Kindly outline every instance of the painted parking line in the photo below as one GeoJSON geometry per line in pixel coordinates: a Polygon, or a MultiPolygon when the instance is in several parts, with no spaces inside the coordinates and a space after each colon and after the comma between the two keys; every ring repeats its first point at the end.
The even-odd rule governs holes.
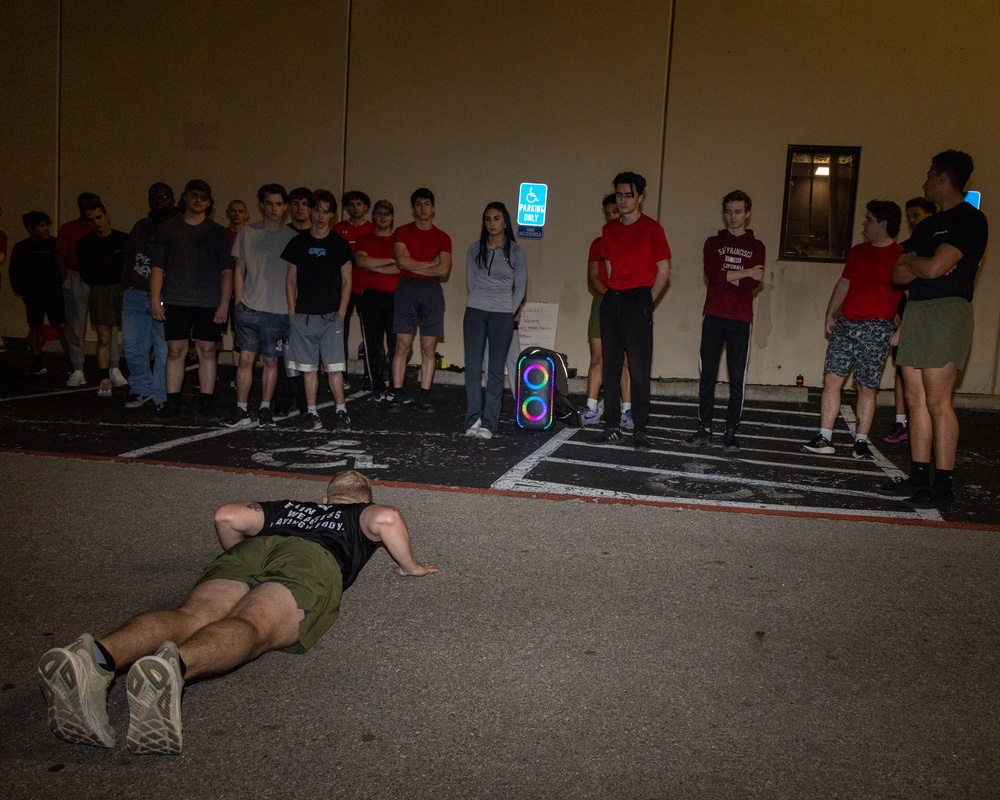
{"type": "MultiPolygon", "coordinates": [[[[746,447],[741,455],[728,455],[662,442],[652,435],[653,451],[639,451],[637,457],[677,458],[710,464],[746,466],[779,473],[779,479],[768,479],[746,475],[739,478],[741,490],[711,497],[686,495],[663,486],[664,494],[603,489],[591,484],[604,482],[599,476],[585,484],[571,484],[532,475],[547,465],[578,468],[587,474],[632,473],[639,482],[654,480],[680,480],[705,487],[705,495],[737,481],[731,473],[727,474],[624,463],[614,457],[615,452],[628,453],[632,463],[638,452],[619,444],[594,443],[573,437],[580,430],[566,428],[491,484],[494,489],[554,495],[605,498],[751,510],[841,516],[846,513],[887,520],[943,520],[939,510],[884,509],[888,498],[862,487],[906,476],[873,445],[873,461],[856,460],[846,455],[820,456],[821,463],[816,463],[817,456],[799,449],[805,437],[776,436],[772,433],[743,433],[743,428],[773,432],[816,432],[816,411],[754,407],[752,415],[804,416],[811,424],[798,425],[787,422],[744,420],[739,437],[748,442],[774,445],[791,444],[793,449],[746,447]],[[780,473],[787,470],[799,474],[840,476],[859,479],[861,489],[832,483],[827,486],[780,479],[780,473]],[[755,491],[767,494],[789,493],[788,501],[798,498],[816,498],[816,506],[790,502],[767,502],[754,495],[755,491]],[[832,507],[824,498],[854,498],[848,507],[832,507]],[[605,461],[585,457],[588,449],[609,457],[605,461]],[[745,491],[749,495],[746,499],[732,496],[745,491]],[[751,449],[754,457],[746,457],[751,449]]],[[[697,407],[695,403],[653,402],[657,412],[650,415],[653,423],[674,419],[677,415],[658,413],[663,406],[697,407]]],[[[857,423],[852,409],[844,405],[840,414],[852,440],[857,423]]],[[[663,431],[687,433],[691,428],[650,427],[651,435],[663,431]]]]}

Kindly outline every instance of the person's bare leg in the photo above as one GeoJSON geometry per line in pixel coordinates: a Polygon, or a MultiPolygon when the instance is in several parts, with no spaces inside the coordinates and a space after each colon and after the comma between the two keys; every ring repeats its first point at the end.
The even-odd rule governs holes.
{"type": "Polygon", "coordinates": [[[603,368],[603,355],[601,339],[598,338],[589,340],[590,350],[590,363],[588,371],[587,384],[587,398],[596,401],[599,397],[603,376],[602,372],[603,368]]]}
{"type": "Polygon", "coordinates": [[[928,409],[922,373],[922,369],[904,366],[903,374],[908,410],[909,438],[911,461],[921,463],[927,463],[931,461],[933,434],[932,421],[928,409]]]}
{"type": "Polygon", "coordinates": [[[954,363],[949,362],[945,367],[921,369],[928,412],[931,419],[934,463],[937,470],[954,470],[959,434],[959,422],[952,403],[953,392],[958,373],[954,363]]]}
{"type": "Polygon", "coordinates": [[[396,333],[396,346],[392,361],[392,388],[402,388],[404,384],[406,366],[412,354],[412,345],[415,334],[402,334],[396,333]]]}
{"type": "Polygon", "coordinates": [[[112,331],[111,326],[105,325],[96,325],[95,328],[98,339],[97,351],[96,353],[97,365],[99,369],[105,369],[109,368],[110,362],[110,351],[112,331]]]}
{"type": "Polygon", "coordinates": [[[259,585],[244,596],[226,616],[201,628],[178,647],[178,651],[186,666],[185,682],[198,677],[224,673],[252,660],[268,651],[290,646],[299,640],[299,626],[305,614],[298,606],[290,590],[279,583],[268,582],[259,585]]]}
{"type": "Polygon", "coordinates": [[[186,359],[189,347],[188,338],[178,340],[168,340],[168,354],[165,368],[166,390],[168,394],[180,392],[182,388],[186,364],[186,359]]]}
{"type": "Polygon", "coordinates": [[[856,410],[857,419],[856,434],[867,437],[870,432],[876,408],[877,389],[870,389],[859,384],[858,389],[857,412],[856,410]]]}
{"type": "Polygon", "coordinates": [[[846,376],[839,376],[827,372],[824,376],[824,385],[821,402],[821,428],[833,429],[840,411],[841,403],[841,392],[846,376]]]}
{"type": "MultiPolygon", "coordinates": [[[[276,386],[278,373],[277,372],[277,357],[271,358],[265,357],[263,362],[262,377],[262,402],[271,402],[276,386]]],[[[249,397],[249,385],[246,396],[249,397]]]]}
{"type": "Polygon", "coordinates": [[[907,412],[907,406],[906,402],[903,376],[901,367],[896,367],[894,382],[894,390],[895,412],[897,416],[904,416],[907,412]]]}
{"type": "Polygon", "coordinates": [[[436,365],[435,361],[436,353],[437,337],[433,336],[426,336],[420,335],[420,341],[421,359],[420,382],[420,389],[429,390],[432,385],[436,365]]]}
{"type": "Polygon", "coordinates": [[[195,340],[199,363],[198,370],[200,393],[205,394],[214,394],[217,372],[217,360],[216,343],[203,340],[195,340]]]}
{"type": "Polygon", "coordinates": [[[317,405],[318,391],[318,375],[316,371],[302,372],[307,407],[314,407],[317,405]]]}
{"type": "Polygon", "coordinates": [[[341,405],[345,404],[344,377],[343,371],[328,372],[328,381],[330,389],[336,404],[341,405]]]}
{"type": "Polygon", "coordinates": [[[621,401],[631,403],[631,378],[629,370],[629,363],[627,353],[624,357],[622,374],[620,383],[621,395],[621,401]]]}
{"type": "MultiPolygon", "coordinates": [[[[255,353],[247,351],[239,351],[238,356],[238,362],[236,376],[236,400],[239,404],[248,402],[250,392],[253,380],[253,369],[255,358],[255,353]]],[[[234,360],[237,360],[236,356],[234,350],[234,360]]]]}
{"type": "Polygon", "coordinates": [[[100,638],[99,641],[115,659],[116,667],[120,669],[133,663],[139,658],[153,653],[167,640],[179,645],[186,641],[198,630],[208,624],[223,618],[232,611],[249,590],[245,583],[231,580],[211,580],[196,586],[177,609],[145,612],[130,619],[116,630],[100,638]]]}

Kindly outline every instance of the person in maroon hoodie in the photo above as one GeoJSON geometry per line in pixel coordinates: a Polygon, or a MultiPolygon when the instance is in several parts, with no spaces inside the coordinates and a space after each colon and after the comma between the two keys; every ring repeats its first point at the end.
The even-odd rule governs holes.
{"type": "Polygon", "coordinates": [[[752,202],[750,196],[739,189],[724,195],[722,206],[726,227],[705,241],[703,252],[705,273],[708,285],[704,308],[700,354],[701,376],[700,380],[698,430],[683,440],[685,444],[698,447],[708,446],[711,442],[715,389],[723,347],[726,348],[730,390],[723,446],[727,453],[740,452],[736,432],[742,415],[753,311],[753,296],[763,277],[765,257],[765,247],[746,226],[750,218],[752,202]]]}

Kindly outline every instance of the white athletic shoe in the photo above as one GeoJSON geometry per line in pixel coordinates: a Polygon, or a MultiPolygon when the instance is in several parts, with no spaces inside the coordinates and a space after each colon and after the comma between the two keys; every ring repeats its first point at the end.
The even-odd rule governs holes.
{"type": "Polygon", "coordinates": [[[109,722],[107,711],[107,692],[114,675],[98,665],[93,655],[94,640],[90,634],[83,634],[77,641],[65,648],[54,648],[45,653],[38,664],[40,686],[47,703],[47,717],[49,725],[54,734],[67,742],[112,748],[116,743],[116,734],[109,722]]]}
{"type": "Polygon", "coordinates": [[[86,385],[87,381],[83,370],[75,370],[69,377],[65,385],[68,387],[78,387],[86,385]]]}
{"type": "Polygon", "coordinates": [[[124,376],[119,368],[110,368],[109,372],[109,376],[115,388],[122,388],[128,385],[128,381],[124,376]]]}
{"type": "Polygon", "coordinates": [[[134,663],[127,675],[127,692],[130,715],[127,746],[131,753],[142,754],[180,755],[182,746],[181,696],[184,683],[180,670],[180,661],[176,645],[168,640],[153,655],[143,657],[134,663]]]}

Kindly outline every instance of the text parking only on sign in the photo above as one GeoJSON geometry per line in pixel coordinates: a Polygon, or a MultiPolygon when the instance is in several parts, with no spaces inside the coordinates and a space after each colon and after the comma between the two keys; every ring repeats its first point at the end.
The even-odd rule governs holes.
{"type": "Polygon", "coordinates": [[[539,183],[521,183],[520,188],[517,217],[518,233],[519,238],[538,239],[543,238],[543,228],[545,221],[547,198],[547,185],[539,183]]]}

